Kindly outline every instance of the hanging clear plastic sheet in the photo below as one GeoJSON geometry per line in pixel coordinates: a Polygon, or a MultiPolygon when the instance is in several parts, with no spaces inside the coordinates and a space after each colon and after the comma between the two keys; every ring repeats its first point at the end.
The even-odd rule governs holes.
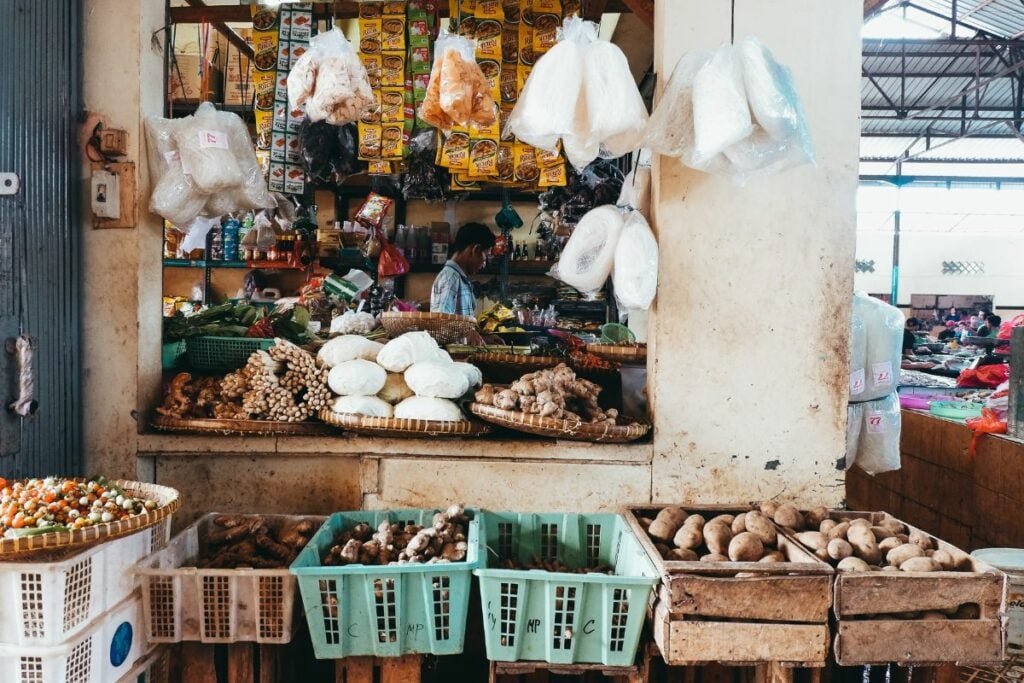
{"type": "Polygon", "coordinates": [[[614,265],[612,277],[615,297],[621,310],[648,310],[655,297],[657,289],[659,248],[654,235],[646,220],[639,211],[628,211],[614,252],[614,265]]]}
{"type": "Polygon", "coordinates": [[[591,210],[579,221],[562,251],[559,260],[548,274],[579,290],[587,300],[593,300],[597,292],[603,288],[611,272],[615,257],[615,252],[624,223],[622,211],[613,205],[604,205],[591,210]]]}
{"type": "Polygon", "coordinates": [[[288,94],[290,107],[303,107],[310,121],[314,122],[325,121],[332,125],[340,126],[356,121],[376,104],[365,68],[355,51],[340,30],[336,27],[331,30],[314,36],[310,41],[310,48],[294,65],[288,76],[288,94]]]}

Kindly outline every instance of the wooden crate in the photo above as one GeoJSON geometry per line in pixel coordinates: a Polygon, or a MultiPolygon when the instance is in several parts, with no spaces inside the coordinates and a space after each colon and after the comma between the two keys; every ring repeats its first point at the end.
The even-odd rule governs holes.
{"type": "MultiPolygon", "coordinates": [[[[829,613],[831,605],[834,570],[781,532],[778,547],[788,560],[780,563],[733,562],[712,563],[667,561],[662,558],[639,521],[640,516],[653,517],[661,507],[637,506],[626,509],[626,518],[662,576],[662,584],[656,592],[652,611],[654,637],[667,664],[686,666],[725,662],[746,665],[775,662],[804,667],[823,667],[827,659],[829,640],[829,613]],[[752,573],[756,575],[737,577],[736,573],[752,573]]],[[[749,506],[706,506],[688,505],[683,508],[707,517],[750,511],[749,506]]]]}
{"type": "Polygon", "coordinates": [[[544,683],[557,676],[574,676],[579,683],[648,683],[649,677],[651,654],[643,646],[638,656],[638,662],[633,666],[607,666],[600,664],[554,664],[543,662],[489,662],[489,683],[544,683]]]}
{"type": "Polygon", "coordinates": [[[335,683],[373,683],[377,681],[381,683],[420,683],[423,659],[423,655],[407,655],[398,657],[385,657],[359,656],[335,660],[335,683]]]}
{"type": "MultiPolygon", "coordinates": [[[[974,558],[951,544],[931,536],[939,549],[948,551],[971,571],[920,573],[894,572],[841,572],[836,575],[834,606],[836,621],[835,656],[838,663],[845,666],[894,662],[906,665],[935,665],[945,663],[982,663],[1002,660],[1004,651],[1007,580],[1005,574],[974,558]],[[971,620],[928,620],[897,618],[902,614],[953,609],[970,602],[979,606],[980,618],[971,620]]],[[[897,519],[886,512],[832,512],[832,518],[865,517],[876,523],[886,518],[897,519]]],[[[927,533],[899,519],[910,530],[927,533]]]]}

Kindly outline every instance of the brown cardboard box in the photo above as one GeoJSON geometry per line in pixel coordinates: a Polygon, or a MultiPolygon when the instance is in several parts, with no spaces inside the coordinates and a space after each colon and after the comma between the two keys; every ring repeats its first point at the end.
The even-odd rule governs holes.
{"type": "Polygon", "coordinates": [[[168,96],[173,101],[197,102],[205,100],[218,101],[221,92],[222,74],[207,61],[205,68],[200,69],[200,55],[194,55],[176,54],[168,76],[168,96]]]}
{"type": "Polygon", "coordinates": [[[249,60],[239,56],[234,50],[228,60],[224,85],[224,105],[249,105],[253,103],[254,91],[253,70],[249,60]]]}

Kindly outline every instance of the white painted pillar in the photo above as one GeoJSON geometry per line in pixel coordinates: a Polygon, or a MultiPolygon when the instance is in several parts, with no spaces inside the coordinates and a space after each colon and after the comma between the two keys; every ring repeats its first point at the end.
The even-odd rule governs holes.
{"type": "MultiPolygon", "coordinates": [[[[759,37],[792,71],[807,112],[818,163],[753,181],[741,188],[724,179],[685,169],[674,159],[657,159],[654,171],[653,218],[661,247],[659,295],[650,330],[654,369],[650,380],[655,413],[653,498],[658,501],[731,502],[776,497],[835,504],[844,498],[842,478],[833,465],[844,450],[847,391],[847,342],[855,243],[855,194],[858,172],[861,2],[857,0],[735,0],[735,38],[759,37]]],[[[730,1],[660,0],[656,5],[655,64],[662,86],[680,56],[693,49],[713,49],[730,38],[730,1]]]]}

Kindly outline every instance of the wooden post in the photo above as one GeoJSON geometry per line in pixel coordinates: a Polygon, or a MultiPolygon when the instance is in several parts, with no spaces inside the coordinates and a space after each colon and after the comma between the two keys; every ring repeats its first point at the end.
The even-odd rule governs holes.
{"type": "Polygon", "coordinates": [[[1008,411],[1008,434],[1016,438],[1024,438],[1024,327],[1013,328],[1011,335],[1010,350],[1009,413],[1008,411]]]}
{"type": "Polygon", "coordinates": [[[255,678],[254,653],[254,644],[250,642],[241,642],[228,645],[228,683],[253,683],[255,678]]]}
{"type": "Polygon", "coordinates": [[[367,656],[361,656],[335,660],[335,679],[336,683],[373,683],[374,677],[374,661],[373,657],[367,656]]]}
{"type": "Polygon", "coordinates": [[[181,663],[179,668],[182,682],[195,683],[217,683],[217,677],[214,656],[214,646],[195,642],[186,642],[181,644],[180,654],[181,663]]]}

